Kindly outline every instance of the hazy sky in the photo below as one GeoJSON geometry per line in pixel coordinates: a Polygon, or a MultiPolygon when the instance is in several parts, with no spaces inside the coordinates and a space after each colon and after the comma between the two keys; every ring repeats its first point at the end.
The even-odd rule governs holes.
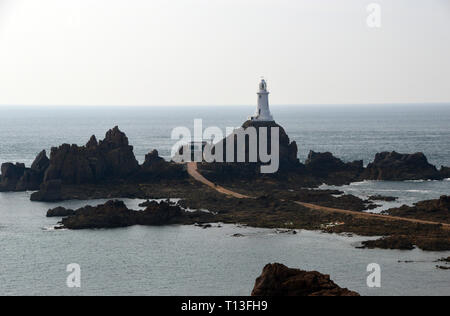
{"type": "Polygon", "coordinates": [[[268,80],[272,104],[305,104],[450,102],[450,0],[440,0],[214,0],[0,0],[0,104],[7,105],[214,105],[255,104],[258,80],[263,76],[268,80]],[[373,2],[380,3],[382,28],[374,29],[367,26],[367,5],[373,2]]]}

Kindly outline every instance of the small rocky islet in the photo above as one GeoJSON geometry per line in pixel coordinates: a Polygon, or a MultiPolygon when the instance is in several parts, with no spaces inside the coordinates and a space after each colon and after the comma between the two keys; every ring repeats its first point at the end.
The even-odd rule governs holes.
{"type": "Polygon", "coordinates": [[[284,265],[277,263],[265,265],[261,275],[256,280],[255,285],[251,295],[258,297],[300,296],[359,296],[359,294],[346,288],[342,288],[336,284],[331,280],[329,275],[325,275],[315,271],[305,271],[298,269],[289,268],[284,265]]]}

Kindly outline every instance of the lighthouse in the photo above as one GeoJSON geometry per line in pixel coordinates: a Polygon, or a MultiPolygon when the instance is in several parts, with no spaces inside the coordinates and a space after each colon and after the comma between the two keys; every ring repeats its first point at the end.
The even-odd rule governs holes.
{"type": "Polygon", "coordinates": [[[272,114],[270,113],[269,104],[269,93],[267,89],[267,85],[266,80],[262,79],[260,84],[259,85],[259,90],[257,93],[258,97],[257,104],[257,110],[255,115],[249,118],[253,121],[274,121],[272,114]]]}

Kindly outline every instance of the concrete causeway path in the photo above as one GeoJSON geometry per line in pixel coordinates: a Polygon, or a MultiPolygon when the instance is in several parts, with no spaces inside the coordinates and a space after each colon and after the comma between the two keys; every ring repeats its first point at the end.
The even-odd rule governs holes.
{"type": "MultiPolygon", "coordinates": [[[[441,225],[445,229],[450,229],[450,224],[430,221],[410,218],[401,217],[386,215],[362,212],[333,208],[318,205],[314,204],[297,201],[294,202],[297,204],[303,206],[310,209],[330,213],[337,213],[351,215],[362,218],[371,219],[375,219],[391,221],[403,221],[412,223],[421,224],[441,225]]],[[[225,188],[221,186],[217,185],[210,181],[205,178],[198,170],[197,163],[195,162],[188,162],[187,165],[187,170],[190,176],[196,180],[221,193],[238,199],[253,198],[253,197],[238,193],[225,188]]]]}

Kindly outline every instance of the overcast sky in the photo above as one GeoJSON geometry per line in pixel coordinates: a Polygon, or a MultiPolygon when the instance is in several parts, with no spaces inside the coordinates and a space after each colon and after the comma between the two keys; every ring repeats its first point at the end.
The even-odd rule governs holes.
{"type": "Polygon", "coordinates": [[[0,0],[0,104],[7,105],[236,105],[256,103],[256,92],[259,79],[262,75],[268,80],[272,104],[344,104],[450,102],[450,0],[442,0],[222,0],[0,0]],[[367,27],[367,5],[374,1],[381,5],[381,29],[367,27]]]}

